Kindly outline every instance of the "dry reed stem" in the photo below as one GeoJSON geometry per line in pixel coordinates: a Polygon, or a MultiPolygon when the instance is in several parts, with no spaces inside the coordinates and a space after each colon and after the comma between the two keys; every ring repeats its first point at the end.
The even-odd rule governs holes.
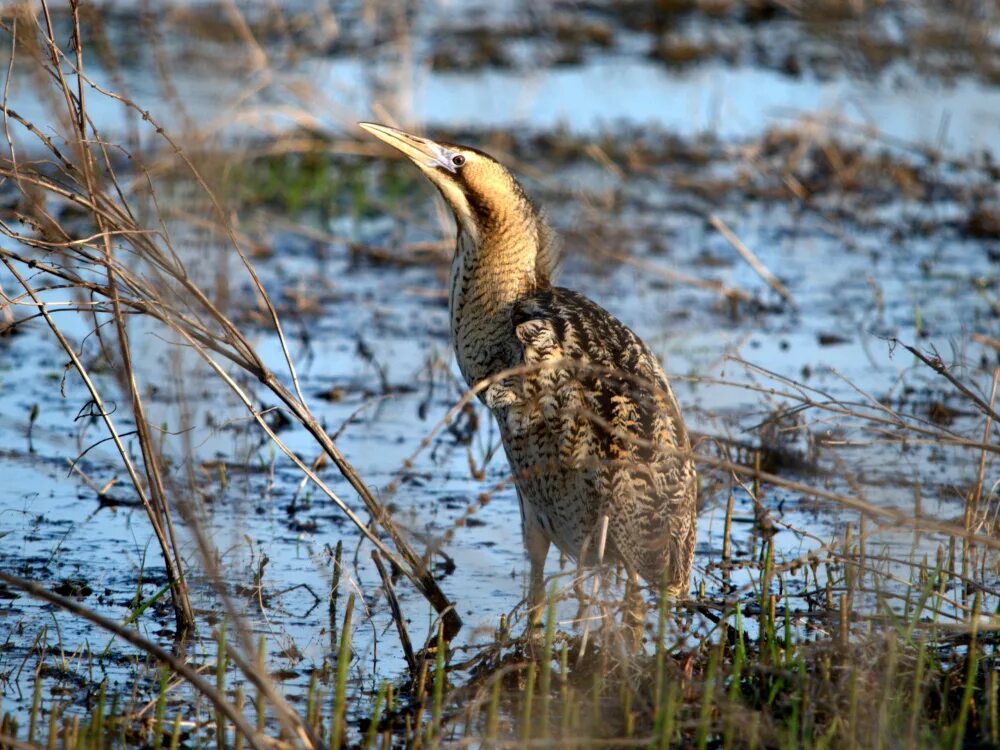
{"type": "Polygon", "coordinates": [[[33,582],[0,570],[0,581],[34,597],[48,602],[63,610],[88,621],[124,640],[164,664],[183,677],[231,721],[236,729],[255,750],[269,750],[269,742],[257,732],[223,695],[196,670],[182,659],[141,636],[138,632],[108,619],[73,600],[50,591],[33,582]]]}
{"type": "Polygon", "coordinates": [[[795,300],[786,286],[775,276],[769,270],[759,259],[718,216],[712,215],[709,219],[710,224],[722,234],[729,243],[747,262],[756,273],[783,298],[793,306],[795,306],[795,300]]]}
{"type": "Polygon", "coordinates": [[[392,616],[398,632],[403,651],[411,676],[417,675],[418,666],[409,635],[399,604],[391,577],[387,573],[377,550],[372,550],[371,555],[383,585],[392,616]]]}
{"type": "Polygon", "coordinates": [[[700,278],[638,258],[623,252],[595,248],[594,251],[600,255],[657,275],[672,283],[691,286],[716,293],[724,299],[730,301],[750,302],[753,298],[750,294],[740,289],[726,285],[720,281],[700,278]]]}
{"type": "Polygon", "coordinates": [[[2,262],[23,287],[38,307],[43,318],[83,381],[112,439],[135,489],[146,511],[159,544],[174,598],[173,602],[177,619],[178,632],[183,633],[193,625],[193,613],[180,570],[181,558],[176,555],[176,539],[172,527],[164,528],[162,514],[144,490],[144,486],[97,388],[79,357],[29,283],[17,270],[7,257],[0,256],[2,262]]]}
{"type": "MultiPolygon", "coordinates": [[[[194,628],[194,615],[187,592],[181,555],[160,468],[158,454],[150,432],[132,363],[130,343],[121,309],[113,260],[113,250],[109,232],[112,228],[106,225],[104,214],[94,214],[102,240],[109,291],[124,377],[127,382],[144,467],[154,509],[158,512],[172,549],[176,579],[171,579],[171,590],[179,605],[178,630],[182,635],[194,628]]],[[[88,145],[85,94],[83,79],[83,44],[80,29],[79,4],[72,1],[71,6],[74,29],[77,75],[77,97],[76,104],[78,115],[77,129],[81,163],[87,193],[94,197],[98,191],[94,172],[93,155],[88,145]]],[[[55,58],[54,62],[67,97],[67,108],[70,112],[73,107],[59,60],[55,58]]],[[[42,2],[50,42],[54,47],[54,33],[47,4],[42,2]]],[[[105,150],[106,167],[112,169],[105,150]]]]}
{"type": "Polygon", "coordinates": [[[890,338],[892,344],[901,346],[947,380],[978,408],[982,412],[996,422],[1000,422],[1000,415],[986,402],[952,374],[936,351],[933,356],[928,356],[916,348],[896,338],[890,338]]]}
{"type": "MultiPolygon", "coordinates": [[[[77,169],[36,127],[28,127],[57,158],[68,176],[84,176],[84,194],[58,184],[36,172],[26,174],[15,165],[0,170],[20,183],[26,182],[81,206],[97,221],[105,249],[104,258],[87,252],[82,245],[63,243],[84,262],[105,270],[108,284],[82,283],[85,288],[103,295],[116,309],[115,318],[121,320],[120,304],[152,315],[175,330],[182,326],[187,336],[198,344],[239,364],[268,387],[312,435],[362,499],[373,519],[384,529],[404,562],[382,545],[381,549],[445,618],[447,638],[451,639],[461,626],[461,620],[408,542],[400,535],[388,514],[313,416],[306,403],[278,315],[228,218],[203,177],[175,140],[146,113],[127,98],[108,91],[93,83],[82,70],[81,56],[75,65],[67,60],[49,32],[46,39],[53,68],[47,71],[63,90],[69,111],[76,115],[77,147],[90,154],[85,126],[93,130],[82,106],[75,108],[62,67],[64,61],[77,77],[80,92],[84,83],[119,102],[152,124],[190,173],[212,205],[221,226],[242,263],[266,309],[279,342],[295,393],[287,390],[261,360],[242,332],[211,302],[198,285],[191,280],[171,247],[165,229],[157,235],[147,235],[138,227],[105,152],[106,176],[116,195],[113,199],[96,189],[92,178],[85,177],[91,171],[89,156],[81,157],[85,167],[77,169]],[[126,238],[138,256],[147,260],[188,296],[184,303],[191,315],[166,302],[161,291],[128,271],[107,251],[111,230],[126,238]],[[165,243],[167,255],[153,241],[158,238],[165,243]],[[121,280],[131,298],[125,298],[118,286],[121,280]]],[[[7,224],[2,227],[7,234],[29,246],[40,246],[33,238],[19,233],[7,224]]],[[[61,278],[83,282],[76,274],[50,268],[61,278]]],[[[357,516],[351,519],[365,535],[374,538],[357,516]]],[[[7,109],[3,110],[17,121],[24,120],[7,109]]],[[[95,130],[95,140],[105,148],[95,130]]]]}
{"type": "MultiPolygon", "coordinates": [[[[980,453],[976,484],[971,497],[971,517],[975,522],[975,528],[978,532],[985,526],[989,513],[989,507],[984,511],[983,518],[979,519],[980,504],[982,499],[985,477],[987,452],[984,448],[980,453]]],[[[994,368],[989,404],[991,411],[995,405],[1000,381],[1000,367],[994,368]]],[[[988,444],[993,424],[992,415],[986,415],[983,434],[983,443],[988,444]]]]}

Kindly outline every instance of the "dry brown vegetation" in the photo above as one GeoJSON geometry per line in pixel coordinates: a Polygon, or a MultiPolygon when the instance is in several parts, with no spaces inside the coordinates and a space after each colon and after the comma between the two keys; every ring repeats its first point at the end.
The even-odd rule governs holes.
{"type": "MultiPolygon", "coordinates": [[[[608,572],[570,629],[557,616],[580,583],[573,570],[555,577],[544,629],[526,634],[523,607],[504,614],[495,634],[456,645],[463,593],[445,596],[433,563],[496,495],[511,491],[506,480],[489,487],[439,539],[420,538],[387,503],[443,429],[470,444],[477,429],[474,389],[435,422],[381,495],[338,449],[338,436],[313,413],[297,374],[287,323],[323,308],[310,294],[283,293],[276,303],[257,270],[275,251],[240,212],[252,176],[275,169],[279,188],[259,195],[262,214],[274,218],[318,184],[342,179],[355,212],[398,209],[385,195],[366,207],[356,155],[376,152],[365,142],[317,134],[304,108],[291,114],[302,127],[255,145],[251,160],[196,130],[176,137],[117,87],[106,88],[88,74],[91,54],[113,73],[114,44],[76,2],[57,16],[47,2],[9,6],[3,20],[12,72],[31,78],[52,119],[35,123],[3,100],[6,149],[0,167],[9,195],[0,224],[0,259],[17,290],[2,289],[9,332],[41,320],[89,396],[89,415],[101,421],[152,529],[165,566],[177,644],[200,635],[214,644],[215,663],[197,664],[177,645],[145,636],[132,620],[114,623],[44,583],[2,569],[0,581],[113,634],[163,669],[145,706],[98,683],[84,709],[46,693],[46,672],[38,667],[28,727],[4,716],[0,747],[197,746],[213,738],[218,747],[423,746],[887,746],[968,747],[1000,744],[997,553],[1000,548],[1000,496],[994,481],[998,424],[996,339],[978,331],[979,367],[907,340],[886,342],[940,384],[947,401],[912,406],[863,391],[850,401],[733,355],[724,362],[730,376],[691,375],[698,385],[749,391],[760,419],[750,435],[703,430],[696,446],[706,497],[724,516],[721,547],[705,560],[702,587],[686,602],[657,601],[639,652],[630,651],[620,628],[621,589],[608,572]],[[329,600],[330,661],[311,675],[304,706],[287,699],[228,577],[206,520],[204,478],[219,466],[188,443],[179,470],[150,414],[151,388],[137,364],[137,330],[200,360],[200,372],[225,388],[257,431],[352,527],[376,567],[382,597],[373,605],[388,608],[408,670],[381,685],[349,673],[360,604],[340,575],[347,567],[338,543],[332,584],[316,585],[329,600]],[[925,477],[860,471],[850,451],[876,447],[883,462],[917,451],[973,468],[950,518],[921,511],[925,477]],[[843,519],[826,537],[790,525],[770,501],[776,494],[843,519]],[[90,116],[95,99],[125,107],[140,138],[109,139],[90,116]],[[436,613],[426,643],[411,643],[408,606],[399,589],[415,589],[436,613]],[[63,322],[68,315],[85,323],[99,343],[100,358],[89,358],[63,322]],[[777,554],[775,538],[784,532],[811,541],[802,555],[777,554]],[[914,553],[902,560],[887,551],[893,534],[913,538],[914,553]],[[192,604],[192,581],[221,614],[211,619],[192,604]],[[881,501],[881,487],[912,493],[913,506],[881,501]],[[295,448],[278,415],[308,437],[308,452],[295,448]],[[278,343],[273,361],[260,352],[264,335],[278,343]],[[733,526],[749,526],[738,551],[733,526]],[[194,553],[181,553],[180,537],[193,539],[194,553]],[[232,273],[212,274],[213,261],[232,273]]],[[[930,152],[902,159],[804,124],[746,147],[738,170],[709,174],[720,144],[630,140],[629,147],[546,134],[527,141],[496,135],[493,145],[508,152],[541,153],[550,165],[584,164],[643,183],[661,164],[683,165],[672,186],[695,200],[766,200],[780,193],[830,226],[846,206],[940,196],[975,205],[960,223],[970,237],[996,239],[987,178],[975,197],[967,174],[990,177],[990,166],[949,162],[930,152]]],[[[763,306],[761,294],[608,249],[598,232],[578,231],[586,261],[632,263],[674,287],[694,290],[721,315],[744,316],[763,306]]],[[[277,12],[249,18],[227,2],[225,22],[195,24],[206,35],[239,38],[266,75],[276,73],[256,41],[269,33],[298,40],[307,30],[277,12]]],[[[448,262],[446,240],[401,247],[352,246],[355,262],[388,266],[448,262]]],[[[784,309],[796,307],[795,295],[718,214],[704,221],[734,249],[784,309]]],[[[649,208],[626,187],[588,196],[595,212],[612,205],[649,208]]],[[[358,355],[373,364],[373,402],[394,387],[361,340],[358,355]]],[[[555,28],[563,43],[607,45],[598,27],[571,36],[555,28]]],[[[681,3],[678,12],[735,13],[721,4],[681,3]]],[[[535,171],[542,190],[557,203],[560,190],[535,171]]],[[[414,183],[393,174],[397,202],[414,183]]],[[[149,55],[161,56],[156,27],[149,27],[149,55]]],[[[630,224],[605,229],[627,245],[630,224]]],[[[486,473],[469,450],[470,474],[486,473]]],[[[859,4],[831,4],[846,14],[859,4]]]]}

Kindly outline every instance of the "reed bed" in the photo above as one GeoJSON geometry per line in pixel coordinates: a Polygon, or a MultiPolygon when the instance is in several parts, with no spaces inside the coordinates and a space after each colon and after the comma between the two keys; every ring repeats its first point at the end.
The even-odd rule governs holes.
{"type": "MultiPolygon", "coordinates": [[[[877,502],[864,479],[809,483],[775,466],[789,446],[762,427],[756,441],[705,432],[696,446],[706,496],[725,509],[719,548],[708,556],[700,589],[681,602],[647,592],[651,611],[630,625],[615,571],[600,571],[590,597],[591,574],[568,571],[553,577],[542,627],[531,629],[522,606],[500,617],[496,632],[459,641],[461,596],[448,600],[429,560],[337,446],[337,437],[313,414],[299,381],[283,318],[255,267],[255,248],[229,209],[226,179],[204,173],[204,141],[187,148],[126,95],[111,91],[87,75],[91,46],[79,3],[58,17],[44,0],[15,7],[2,21],[10,40],[10,70],[27,68],[62,125],[58,137],[3,102],[6,143],[0,175],[18,194],[0,224],[0,261],[20,289],[4,293],[3,307],[42,321],[83,385],[146,514],[167,574],[166,585],[144,602],[139,584],[133,620],[118,622],[13,571],[0,570],[0,581],[121,640],[155,675],[144,690],[93,679],[84,699],[47,694],[45,653],[35,658],[33,692],[27,718],[6,712],[0,721],[0,748],[217,747],[518,747],[980,747],[1000,745],[1000,592],[996,584],[1000,498],[990,480],[998,450],[997,366],[987,387],[936,353],[905,341],[886,342],[912,356],[972,417],[957,427],[907,412],[859,391],[857,401],[830,398],[821,390],[733,356],[726,362],[748,376],[741,380],[692,376],[698,383],[746,389],[783,408],[763,421],[780,435],[799,433],[795,418],[806,413],[836,427],[843,442],[878,439],[900,450],[939,449],[975,468],[958,517],[947,520],[877,502]],[[267,656],[276,644],[256,631],[228,585],[197,494],[176,478],[148,414],[149,399],[136,363],[135,330],[144,325],[199,358],[208,374],[227,389],[268,444],[338,511],[368,547],[407,669],[389,682],[356,674],[355,641],[369,593],[351,587],[342,540],[332,553],[330,588],[313,596],[328,603],[329,660],[310,674],[304,702],[290,701],[267,656]],[[252,304],[239,311],[226,290],[205,285],[183,239],[206,228],[225,241],[251,291],[252,304]],[[837,511],[843,522],[822,540],[806,529],[788,529],[767,502],[777,490],[837,511]],[[111,142],[96,128],[87,108],[95,97],[118,103],[153,133],[155,146],[111,142]],[[100,377],[60,321],[69,313],[91,322],[114,378],[100,377]],[[933,555],[898,559],[881,547],[883,534],[901,531],[929,541],[933,555]],[[136,623],[164,596],[171,602],[173,640],[147,637],[136,623]],[[418,593],[432,620],[425,643],[411,643],[409,603],[396,591],[405,586],[418,593]],[[262,392],[309,438],[312,457],[295,450],[261,403],[262,392]],[[205,214],[171,210],[165,198],[181,183],[196,194],[205,214]],[[776,536],[785,531],[812,539],[807,553],[791,556],[776,548],[776,536]],[[255,342],[261,329],[278,341],[278,364],[267,361],[255,342]],[[344,500],[320,469],[329,463],[357,498],[344,500]],[[211,662],[198,663],[188,648],[195,637],[210,644],[211,662]],[[212,601],[212,620],[191,601],[212,601]],[[64,23],[72,30],[72,44],[60,42],[64,23]],[[53,291],[70,296],[71,303],[51,302],[53,291]],[[737,521],[751,530],[736,541],[737,521]],[[182,535],[196,552],[181,554],[182,535]]],[[[843,171],[809,187],[816,195],[872,166],[806,134],[787,151],[806,162],[819,150],[843,171]]],[[[788,305],[795,297],[725,222],[714,215],[708,221],[788,305]]],[[[400,470],[397,483],[442,432],[468,416],[482,383],[443,415],[400,470]]],[[[753,294],[672,273],[669,279],[734,309],[754,304],[753,294]]],[[[506,480],[491,488],[440,541],[445,545],[495,493],[511,491],[506,480]]],[[[229,3],[232,27],[254,47],[253,26],[229,3]]],[[[816,463],[817,477],[851,474],[825,453],[816,463]]],[[[366,145],[348,139],[325,147],[340,153],[364,153],[366,145]]],[[[797,192],[791,157],[775,179],[797,192]]],[[[306,169],[328,179],[328,162],[305,159],[306,169]]],[[[264,160],[296,144],[285,138],[270,145],[264,160]]],[[[630,157],[606,149],[597,163],[614,164],[630,157]]],[[[99,664],[105,653],[63,657],[99,664]]],[[[257,598],[262,601],[265,562],[260,561],[257,598]]]]}

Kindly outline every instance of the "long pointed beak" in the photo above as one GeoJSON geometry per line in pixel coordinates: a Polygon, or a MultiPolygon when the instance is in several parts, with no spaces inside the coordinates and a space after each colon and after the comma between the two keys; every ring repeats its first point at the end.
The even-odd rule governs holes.
{"type": "Polygon", "coordinates": [[[423,138],[388,126],[364,122],[360,122],[359,126],[379,139],[398,150],[421,168],[443,168],[452,173],[456,171],[454,166],[451,162],[451,154],[449,150],[429,139],[423,138]]]}

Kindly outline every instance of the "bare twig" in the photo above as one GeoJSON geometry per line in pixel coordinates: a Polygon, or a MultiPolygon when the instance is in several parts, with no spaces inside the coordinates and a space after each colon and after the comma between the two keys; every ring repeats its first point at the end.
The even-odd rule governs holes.
{"type": "MultiPolygon", "coordinates": [[[[970,503],[970,520],[976,519],[976,531],[981,530],[985,520],[979,521],[978,516],[983,493],[985,478],[987,451],[981,449],[977,474],[977,479],[970,503]]],[[[1000,378],[1000,367],[995,367],[993,375],[989,405],[992,410],[996,400],[1000,378]]],[[[983,434],[983,444],[989,443],[993,420],[991,416],[987,414],[983,434]]],[[[983,515],[988,517],[988,513],[983,515]]]]}
{"type": "Polygon", "coordinates": [[[387,573],[380,557],[378,550],[372,550],[372,558],[382,582],[390,608],[400,639],[404,653],[411,675],[416,676],[418,668],[416,659],[391,578],[387,573]]]}
{"type": "Polygon", "coordinates": [[[916,348],[896,338],[890,338],[890,342],[895,345],[900,345],[936,372],[946,379],[984,413],[996,422],[1000,422],[1000,415],[987,403],[953,375],[940,357],[936,354],[932,357],[925,354],[916,348]]]}

